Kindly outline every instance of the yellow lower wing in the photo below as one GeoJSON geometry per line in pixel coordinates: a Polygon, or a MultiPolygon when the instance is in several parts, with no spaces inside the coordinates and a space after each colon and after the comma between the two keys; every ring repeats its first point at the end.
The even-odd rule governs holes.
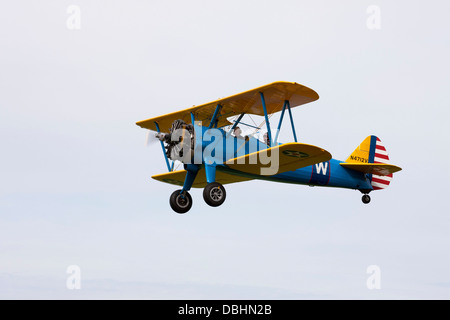
{"type": "Polygon", "coordinates": [[[270,148],[225,161],[225,164],[232,169],[247,173],[259,175],[273,175],[288,171],[291,171],[318,163],[330,160],[332,156],[329,152],[319,147],[311,145],[299,143],[287,143],[270,148]]]}
{"type": "Polygon", "coordinates": [[[346,168],[358,171],[365,173],[374,174],[382,176],[384,176],[403,170],[399,167],[394,165],[381,163],[340,163],[340,165],[346,168]]]}
{"type": "MultiPolygon", "coordinates": [[[[180,170],[152,176],[153,179],[163,182],[176,185],[183,186],[186,174],[186,170],[180,170]]],[[[248,178],[237,175],[229,174],[223,171],[217,170],[216,173],[216,181],[222,184],[227,184],[252,180],[251,178],[248,178]]],[[[207,184],[206,175],[204,169],[200,169],[194,182],[192,187],[197,188],[204,188],[207,184]]]]}

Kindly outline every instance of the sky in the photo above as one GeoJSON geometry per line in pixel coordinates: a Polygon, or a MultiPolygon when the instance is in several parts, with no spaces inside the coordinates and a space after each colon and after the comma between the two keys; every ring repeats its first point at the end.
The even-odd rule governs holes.
{"type": "MultiPolygon", "coordinates": [[[[450,221],[447,189],[450,134],[448,125],[449,111],[450,2],[446,1],[324,1],[184,1],[29,0],[3,3],[0,17],[0,299],[450,299],[450,221]],[[363,205],[359,191],[251,181],[226,186],[227,200],[218,208],[210,208],[202,199],[202,189],[192,189],[193,208],[182,216],[171,211],[168,197],[177,187],[152,180],[150,176],[167,171],[159,145],[145,146],[146,131],[134,123],[245,91],[275,81],[294,81],[314,89],[321,99],[293,110],[298,141],[323,147],[337,159],[345,160],[367,135],[376,134],[386,147],[392,164],[403,167],[386,190],[371,193],[371,204],[363,205]],[[375,265],[380,286],[370,289],[371,271],[375,265]],[[75,265],[77,287],[70,286],[75,265]]],[[[292,141],[288,125],[281,134],[281,141],[292,141]]]]}

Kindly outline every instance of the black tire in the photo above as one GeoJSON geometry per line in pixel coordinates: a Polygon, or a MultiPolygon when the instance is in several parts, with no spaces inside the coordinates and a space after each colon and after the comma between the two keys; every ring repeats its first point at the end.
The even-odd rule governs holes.
{"type": "Polygon", "coordinates": [[[226,192],[224,186],[217,182],[213,182],[208,184],[207,185],[203,191],[203,197],[206,203],[211,206],[214,207],[220,206],[225,200],[226,198],[226,192]]]}
{"type": "Polygon", "coordinates": [[[180,214],[183,214],[190,210],[192,206],[192,198],[188,192],[181,193],[181,189],[173,192],[170,197],[170,205],[172,209],[176,212],[180,214]]]}
{"type": "Polygon", "coordinates": [[[366,204],[370,203],[371,199],[369,195],[366,194],[362,196],[362,201],[365,205],[366,204]]]}

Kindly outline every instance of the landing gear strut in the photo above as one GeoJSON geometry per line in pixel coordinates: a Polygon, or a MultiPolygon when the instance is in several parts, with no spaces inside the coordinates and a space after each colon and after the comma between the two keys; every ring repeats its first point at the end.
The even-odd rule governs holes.
{"type": "Polygon", "coordinates": [[[207,184],[203,192],[203,197],[206,203],[211,206],[214,207],[220,206],[225,200],[226,196],[226,192],[224,186],[217,182],[213,182],[208,184],[207,184]]]}
{"type": "Polygon", "coordinates": [[[362,197],[362,201],[365,205],[366,204],[370,203],[371,199],[369,195],[368,194],[364,194],[362,197]]]}
{"type": "Polygon", "coordinates": [[[190,210],[192,206],[192,198],[188,192],[186,191],[182,192],[182,190],[181,189],[173,192],[170,197],[170,205],[172,209],[176,212],[180,214],[183,214],[190,210]]]}

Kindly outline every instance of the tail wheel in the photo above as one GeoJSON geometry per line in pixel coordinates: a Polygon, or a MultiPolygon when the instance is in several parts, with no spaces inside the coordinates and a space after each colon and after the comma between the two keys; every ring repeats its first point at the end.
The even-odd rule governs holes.
{"type": "Polygon", "coordinates": [[[203,197],[206,203],[211,206],[214,207],[220,206],[225,200],[226,198],[226,192],[224,186],[217,182],[213,182],[208,184],[207,185],[203,191],[203,197]]]}
{"type": "Polygon", "coordinates": [[[170,205],[172,209],[176,212],[180,214],[183,214],[190,210],[192,206],[192,198],[188,192],[186,191],[184,192],[183,193],[181,189],[173,192],[170,197],[170,205]]]}
{"type": "Polygon", "coordinates": [[[365,205],[366,204],[370,203],[371,199],[369,195],[366,194],[362,196],[362,201],[365,205]]]}

